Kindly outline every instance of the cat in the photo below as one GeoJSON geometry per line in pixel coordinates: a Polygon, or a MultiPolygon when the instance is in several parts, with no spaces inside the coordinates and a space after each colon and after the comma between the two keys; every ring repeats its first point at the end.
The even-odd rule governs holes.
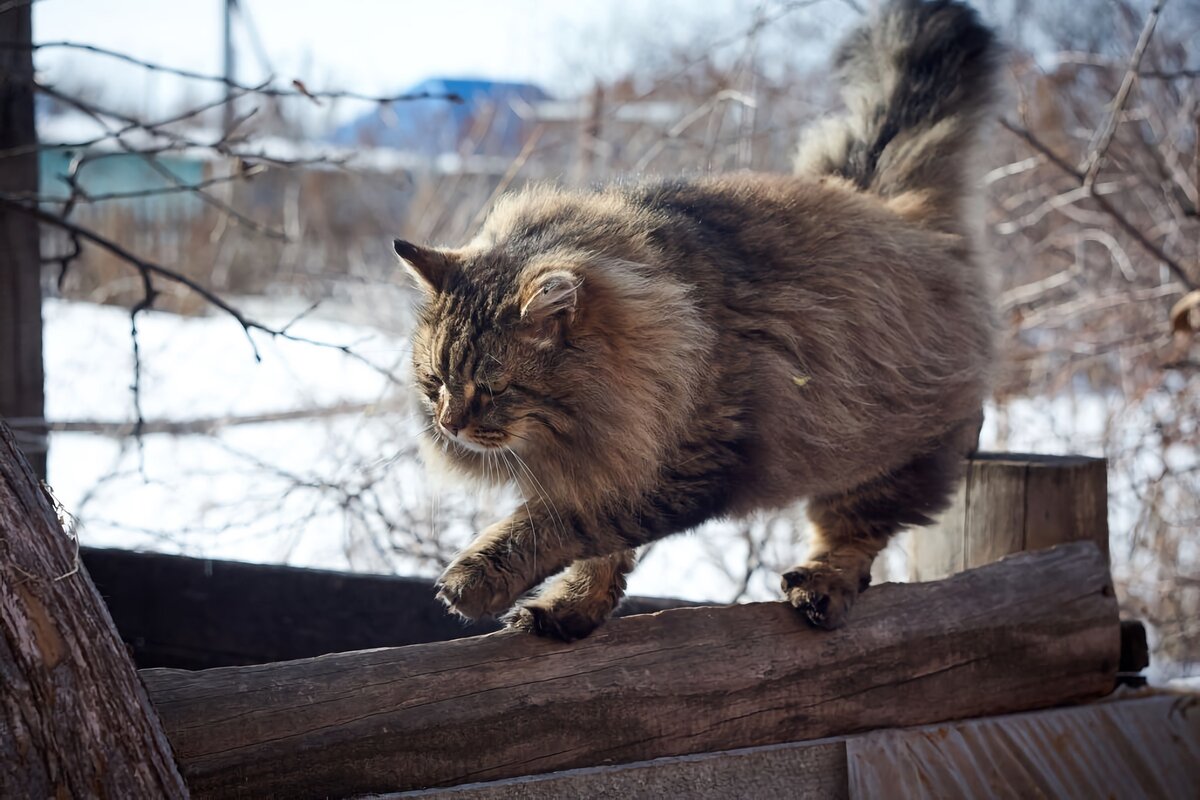
{"type": "Polygon", "coordinates": [[[586,189],[538,186],[499,199],[474,240],[459,248],[431,248],[397,240],[394,249],[425,293],[413,342],[413,366],[429,427],[421,446],[426,458],[478,480],[512,479],[524,500],[510,517],[486,529],[457,556],[438,580],[438,597],[466,619],[503,613],[508,627],[569,641],[586,636],[605,621],[620,601],[638,547],[713,519],[784,507],[806,497],[813,530],[807,559],[782,575],[782,592],[814,626],[837,628],[868,583],[874,557],[899,528],[927,524],[947,503],[976,440],[994,359],[996,325],[988,279],[972,240],[971,212],[979,133],[998,97],[999,44],[970,7],[953,0],[893,0],[843,42],[835,58],[848,110],[803,134],[793,175],[742,173],[586,189]],[[554,575],[539,594],[526,593],[554,575]]]}

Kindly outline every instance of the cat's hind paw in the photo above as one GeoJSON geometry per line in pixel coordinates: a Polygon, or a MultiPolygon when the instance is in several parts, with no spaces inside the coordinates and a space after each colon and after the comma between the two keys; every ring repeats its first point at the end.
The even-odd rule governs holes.
{"type": "Polygon", "coordinates": [[[586,637],[605,622],[606,616],[588,615],[569,605],[539,602],[535,599],[516,607],[504,619],[507,629],[523,631],[540,637],[554,639],[565,642],[572,642],[586,637]]]}

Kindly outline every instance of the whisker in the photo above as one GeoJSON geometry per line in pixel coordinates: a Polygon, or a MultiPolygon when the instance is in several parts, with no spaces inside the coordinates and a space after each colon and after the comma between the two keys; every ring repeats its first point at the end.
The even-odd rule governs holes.
{"type": "Polygon", "coordinates": [[[560,542],[566,542],[566,528],[565,523],[541,482],[526,463],[515,450],[511,448],[507,448],[508,452],[515,458],[517,462],[532,479],[541,498],[551,510],[553,516],[557,523],[560,542]]]}
{"type": "MultiPolygon", "coordinates": [[[[527,498],[522,491],[522,499],[530,525],[532,541],[532,554],[533,568],[536,573],[537,561],[537,533],[531,510],[530,510],[527,498]]],[[[519,481],[516,475],[515,470],[504,451],[499,451],[502,456],[504,456],[504,461],[508,468],[512,481],[519,486],[519,481]]]]}

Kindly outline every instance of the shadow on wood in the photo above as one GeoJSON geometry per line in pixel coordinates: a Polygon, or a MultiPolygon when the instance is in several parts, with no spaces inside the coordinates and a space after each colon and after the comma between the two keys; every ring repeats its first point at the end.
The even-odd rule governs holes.
{"type": "Polygon", "coordinates": [[[1019,555],[939,582],[877,586],[864,593],[847,628],[831,632],[813,630],[785,603],[680,609],[616,620],[585,641],[566,645],[510,633],[267,665],[202,671],[147,670],[142,673],[193,793],[205,797],[340,797],[493,779],[579,767],[776,743],[1060,705],[1104,695],[1113,689],[1120,648],[1118,612],[1104,556],[1090,543],[1019,555]]]}

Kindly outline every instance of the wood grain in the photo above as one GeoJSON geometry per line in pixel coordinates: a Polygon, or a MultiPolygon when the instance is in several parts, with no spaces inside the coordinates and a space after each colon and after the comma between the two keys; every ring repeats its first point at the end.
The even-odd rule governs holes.
{"type": "Polygon", "coordinates": [[[1108,505],[1106,464],[1103,459],[1076,458],[1055,463],[1031,462],[1028,469],[1026,496],[1025,549],[1039,549],[1067,541],[1092,540],[1108,555],[1108,505]]]}
{"type": "Polygon", "coordinates": [[[1021,554],[940,582],[878,586],[863,594],[847,627],[831,632],[813,630],[785,603],[681,609],[615,620],[588,639],[568,646],[507,632],[449,642],[334,655],[285,663],[201,671],[147,670],[142,673],[191,789],[199,797],[341,797],[478,781],[581,767],[776,743],[1051,706],[1101,696],[1113,688],[1120,648],[1118,613],[1105,560],[1093,544],[1078,543],[1038,553],[1021,554]]]}
{"type": "Polygon", "coordinates": [[[49,502],[6,426],[0,421],[0,798],[94,797],[184,797],[188,796],[157,718],[104,605],[75,556],[75,545],[64,533],[49,502]]]}

